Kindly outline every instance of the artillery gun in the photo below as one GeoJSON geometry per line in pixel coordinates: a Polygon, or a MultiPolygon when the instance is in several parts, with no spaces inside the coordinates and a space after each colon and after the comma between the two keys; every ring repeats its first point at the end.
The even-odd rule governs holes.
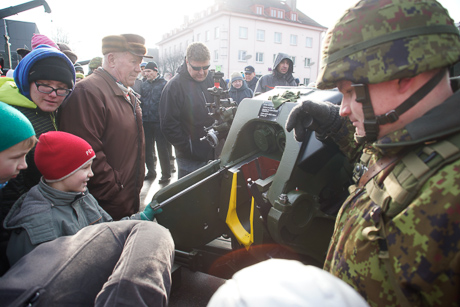
{"type": "Polygon", "coordinates": [[[205,166],[158,191],[153,197],[151,206],[155,209],[162,208],[163,212],[157,216],[158,223],[169,229],[174,239],[176,247],[175,264],[222,278],[229,278],[237,271],[247,266],[269,258],[295,259],[307,264],[322,266],[333,229],[336,214],[346,196],[353,168],[334,143],[320,142],[310,131],[302,144],[295,140],[292,132],[288,133],[284,128],[288,115],[297,102],[286,102],[275,108],[269,97],[280,95],[289,90],[300,94],[299,102],[308,99],[328,101],[339,104],[342,96],[337,90],[322,91],[306,87],[277,87],[271,91],[241,102],[234,117],[219,159],[210,162],[205,166]]]}

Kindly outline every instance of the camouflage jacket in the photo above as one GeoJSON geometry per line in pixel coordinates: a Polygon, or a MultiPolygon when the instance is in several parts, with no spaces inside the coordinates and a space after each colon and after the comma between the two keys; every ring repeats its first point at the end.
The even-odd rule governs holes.
{"type": "MultiPolygon", "coordinates": [[[[406,201],[404,206],[398,207],[398,202],[393,196],[387,197],[385,207],[373,198],[368,185],[352,192],[343,205],[337,217],[334,231],[325,262],[324,269],[353,286],[368,302],[371,306],[396,306],[401,304],[394,288],[399,288],[412,306],[459,306],[460,296],[460,159],[456,157],[453,161],[440,166],[406,201]],[[393,271],[389,274],[382,252],[387,248],[389,257],[386,258],[393,271]],[[371,232],[382,226],[386,233],[386,238],[378,239],[382,233],[378,231],[371,232]]],[[[460,118],[457,113],[460,100],[460,92],[457,92],[442,104],[400,130],[384,137],[364,149],[351,142],[353,127],[345,124],[335,140],[350,158],[356,158],[356,153],[360,150],[369,155],[368,168],[383,156],[402,155],[391,172],[380,172],[373,180],[386,194],[390,189],[384,180],[393,174],[407,172],[404,162],[410,154],[416,153],[423,160],[428,161],[430,155],[426,148],[432,144],[436,145],[446,138],[456,138],[460,141],[460,118]]]]}

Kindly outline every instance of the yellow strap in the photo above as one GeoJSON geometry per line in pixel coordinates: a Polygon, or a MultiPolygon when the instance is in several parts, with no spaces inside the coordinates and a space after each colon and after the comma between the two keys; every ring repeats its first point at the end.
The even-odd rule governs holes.
{"type": "Polygon", "coordinates": [[[251,233],[248,233],[241,223],[238,217],[236,208],[237,204],[237,174],[236,171],[233,175],[232,183],[231,192],[228,210],[226,219],[226,223],[233,233],[240,244],[244,245],[247,251],[251,245],[254,241],[253,234],[253,227],[254,205],[254,198],[252,198],[251,206],[250,219],[250,229],[251,233]]]}

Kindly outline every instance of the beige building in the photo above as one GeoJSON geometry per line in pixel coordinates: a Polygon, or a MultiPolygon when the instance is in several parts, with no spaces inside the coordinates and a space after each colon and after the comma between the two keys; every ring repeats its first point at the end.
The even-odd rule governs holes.
{"type": "Polygon", "coordinates": [[[227,79],[233,71],[243,71],[247,65],[252,65],[259,76],[269,73],[272,69],[274,57],[279,52],[288,53],[294,60],[294,77],[299,79],[301,84],[307,84],[311,81],[315,81],[319,70],[320,56],[320,46],[323,35],[327,29],[296,9],[296,0],[288,0],[284,1],[276,0],[215,0],[215,4],[207,9],[195,14],[192,18],[184,17],[184,23],[181,27],[163,35],[162,41],[158,42],[160,58],[160,62],[170,61],[174,58],[183,61],[186,48],[190,43],[199,41],[207,45],[211,53],[211,68],[222,71],[227,79]]]}

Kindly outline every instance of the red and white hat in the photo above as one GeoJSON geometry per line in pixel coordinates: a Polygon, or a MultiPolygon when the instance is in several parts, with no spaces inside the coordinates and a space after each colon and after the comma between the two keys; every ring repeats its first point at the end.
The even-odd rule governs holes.
{"type": "Polygon", "coordinates": [[[51,131],[40,135],[35,151],[34,159],[37,167],[47,182],[53,182],[60,181],[72,175],[90,161],[95,158],[95,153],[90,144],[78,136],[64,132],[56,131],[51,131]]]}

